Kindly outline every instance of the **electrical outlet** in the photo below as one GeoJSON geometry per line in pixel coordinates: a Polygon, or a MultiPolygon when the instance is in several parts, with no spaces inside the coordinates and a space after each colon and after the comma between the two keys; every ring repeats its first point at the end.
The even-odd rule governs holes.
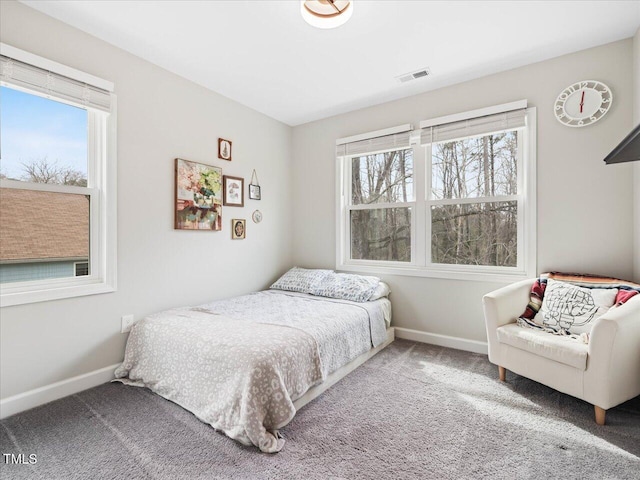
{"type": "Polygon", "coordinates": [[[128,315],[123,315],[121,318],[121,333],[125,333],[130,332],[132,327],[135,323],[134,316],[133,314],[126,314],[128,315]]]}

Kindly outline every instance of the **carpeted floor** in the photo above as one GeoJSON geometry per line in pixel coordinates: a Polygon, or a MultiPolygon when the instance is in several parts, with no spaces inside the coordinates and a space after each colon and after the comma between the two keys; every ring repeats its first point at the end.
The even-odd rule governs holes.
{"type": "Polygon", "coordinates": [[[607,426],[599,427],[593,421],[593,406],[508,372],[506,384],[497,380],[497,368],[489,363],[486,356],[444,348],[399,340],[301,410],[282,432],[287,442],[282,452],[273,455],[260,453],[256,448],[244,447],[196,419],[192,414],[144,389],[109,383],[1,421],[0,435],[1,453],[35,455],[38,463],[13,465],[0,462],[1,479],[265,479],[272,478],[295,479],[456,479],[501,478],[640,479],[640,397],[607,412],[607,426]]]}

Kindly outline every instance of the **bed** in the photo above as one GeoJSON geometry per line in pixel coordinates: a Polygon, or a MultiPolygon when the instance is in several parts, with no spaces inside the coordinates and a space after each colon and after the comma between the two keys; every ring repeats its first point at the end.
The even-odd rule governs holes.
{"type": "Polygon", "coordinates": [[[192,307],[171,309],[145,317],[134,326],[128,339],[124,361],[115,373],[116,380],[128,385],[146,387],[161,396],[178,404],[226,435],[246,445],[256,445],[262,452],[279,452],[285,444],[277,431],[291,421],[296,411],[394,340],[393,330],[390,326],[391,310],[388,287],[377,278],[343,274],[322,270],[306,270],[295,267],[282,277],[268,290],[192,307]]]}

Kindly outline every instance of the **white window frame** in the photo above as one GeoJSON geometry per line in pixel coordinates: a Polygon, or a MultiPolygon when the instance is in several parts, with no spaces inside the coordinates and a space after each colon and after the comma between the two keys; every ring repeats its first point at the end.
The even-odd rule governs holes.
{"type": "MultiPolygon", "coordinates": [[[[336,269],[345,271],[465,280],[508,282],[534,277],[537,269],[536,260],[536,108],[528,107],[524,100],[424,121],[420,123],[421,128],[509,111],[519,108],[526,108],[526,127],[519,129],[518,168],[518,195],[491,197],[492,201],[518,200],[517,267],[435,264],[430,262],[431,236],[431,221],[430,214],[432,205],[449,203],[453,204],[472,203],[488,199],[480,198],[441,200],[431,199],[428,187],[431,183],[431,145],[419,145],[420,131],[413,131],[411,144],[414,151],[414,201],[406,203],[351,206],[351,178],[350,159],[355,155],[336,156],[336,269]],[[412,214],[411,234],[412,262],[356,260],[350,258],[351,239],[350,234],[350,211],[355,209],[410,206],[412,214]]],[[[381,132],[394,133],[405,126],[400,126],[337,140],[337,144],[379,136],[381,132]]]]}
{"type": "MultiPolygon", "coordinates": [[[[114,87],[112,83],[8,45],[0,43],[0,53],[7,56],[35,66],[111,92],[111,108],[109,112],[100,111],[54,97],[44,97],[85,109],[88,114],[88,160],[87,187],[32,183],[0,179],[0,187],[7,188],[88,195],[90,199],[90,238],[89,255],[90,275],[84,276],[7,283],[0,285],[0,307],[5,307],[81,296],[113,292],[117,289],[116,258],[117,229],[116,216],[117,211],[116,198],[116,97],[113,93],[114,87]]],[[[17,87],[9,82],[1,81],[2,86],[20,90],[33,95],[44,96],[40,93],[17,87]]]]}

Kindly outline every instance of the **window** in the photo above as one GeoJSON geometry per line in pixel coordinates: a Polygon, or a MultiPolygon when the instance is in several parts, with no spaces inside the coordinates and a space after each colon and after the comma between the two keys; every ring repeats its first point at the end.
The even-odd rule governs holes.
{"type": "Polygon", "coordinates": [[[338,190],[337,269],[452,278],[508,280],[535,274],[535,109],[527,108],[524,101],[422,122],[420,131],[413,131],[409,125],[338,140],[338,190]]]}
{"type": "Polygon", "coordinates": [[[412,179],[413,173],[413,151],[410,147],[351,157],[351,200],[349,208],[351,239],[351,258],[357,259],[408,262],[411,260],[411,217],[414,204],[412,179]]]}
{"type": "Polygon", "coordinates": [[[0,60],[2,71],[0,87],[0,285],[2,306],[114,291],[115,287],[115,99],[111,83],[0,43],[0,60]]]}

